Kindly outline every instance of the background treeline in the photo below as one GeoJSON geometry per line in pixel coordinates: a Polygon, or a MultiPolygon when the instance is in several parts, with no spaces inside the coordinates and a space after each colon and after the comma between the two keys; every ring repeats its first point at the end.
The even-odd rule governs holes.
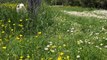
{"type": "MultiPolygon", "coordinates": [[[[98,8],[102,8],[107,9],[107,0],[44,0],[50,5],[64,5],[77,6],[90,7],[98,8]]],[[[15,3],[13,2],[20,2],[18,3],[22,2],[25,3],[25,1],[27,2],[27,0],[5,0],[0,0],[0,3],[11,2],[15,3]]]]}
{"type": "Polygon", "coordinates": [[[90,7],[98,8],[102,8],[107,9],[107,0],[46,0],[47,3],[51,5],[64,5],[77,6],[90,7]]]}

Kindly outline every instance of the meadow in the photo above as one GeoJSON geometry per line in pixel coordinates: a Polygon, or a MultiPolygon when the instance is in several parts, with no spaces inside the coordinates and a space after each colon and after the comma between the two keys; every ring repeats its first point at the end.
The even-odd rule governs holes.
{"type": "Polygon", "coordinates": [[[94,8],[86,8],[71,6],[55,7],[51,7],[44,4],[43,4],[38,13],[38,17],[37,15],[36,17],[31,19],[29,15],[30,14],[18,14],[15,9],[15,8],[17,4],[10,3],[6,3],[4,4],[0,4],[0,60],[107,60],[107,19],[102,19],[87,17],[82,17],[70,15],[65,14],[61,12],[61,10],[74,11],[91,11],[96,9],[94,8]]]}

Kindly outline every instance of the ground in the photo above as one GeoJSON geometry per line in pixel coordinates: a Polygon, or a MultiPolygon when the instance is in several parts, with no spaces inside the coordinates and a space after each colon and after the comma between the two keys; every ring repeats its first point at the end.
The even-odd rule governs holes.
{"type": "MultiPolygon", "coordinates": [[[[39,60],[106,60],[107,58],[107,19],[105,18],[98,18],[100,17],[98,16],[103,17],[102,13],[103,13],[102,10],[101,11],[96,9],[91,8],[73,7],[64,6],[54,7],[50,6],[48,7],[55,11],[53,12],[47,11],[49,12],[45,15],[49,16],[47,19],[52,19],[53,23],[45,29],[40,31],[40,30],[36,33],[33,35],[28,35],[26,36],[22,34],[16,34],[13,38],[12,36],[14,35],[9,34],[9,36],[12,37],[8,40],[3,41],[5,40],[0,39],[0,59],[3,60],[39,60]],[[98,13],[95,11],[100,11],[101,13],[101,15],[98,13]],[[52,15],[50,14],[55,15],[53,16],[52,17],[49,15],[52,15]],[[87,12],[88,14],[86,14],[87,12]],[[89,16],[87,15],[89,14],[89,16]],[[94,17],[93,15],[94,13],[94,17]],[[74,14],[75,13],[77,14],[74,14]]],[[[44,15],[42,17],[40,18],[44,20],[47,18],[45,17],[43,17],[44,15]]],[[[2,31],[1,34],[5,34],[5,31],[2,31]]],[[[104,9],[103,11],[105,11],[104,13],[106,13],[106,11],[104,9]]],[[[20,20],[20,22],[23,22],[23,20],[20,20]]],[[[12,21],[8,21],[9,24],[12,21]]],[[[45,22],[42,21],[40,22],[43,22],[42,24],[45,22]]],[[[46,12],[42,13],[45,14],[45,13],[46,12]]],[[[106,16],[106,14],[103,15],[106,16]]],[[[4,27],[3,24],[2,27],[4,27]]]]}

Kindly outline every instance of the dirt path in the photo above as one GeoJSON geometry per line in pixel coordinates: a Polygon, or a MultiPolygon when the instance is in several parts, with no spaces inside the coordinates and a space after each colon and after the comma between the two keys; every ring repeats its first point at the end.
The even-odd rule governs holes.
{"type": "Polygon", "coordinates": [[[89,17],[93,17],[103,19],[107,19],[107,10],[100,10],[88,11],[79,12],[75,11],[68,11],[64,10],[61,12],[63,12],[70,15],[80,16],[89,17]]]}

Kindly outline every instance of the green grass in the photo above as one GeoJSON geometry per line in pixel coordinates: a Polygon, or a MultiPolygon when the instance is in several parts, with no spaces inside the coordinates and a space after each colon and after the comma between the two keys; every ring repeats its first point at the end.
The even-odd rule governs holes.
{"type": "MultiPolygon", "coordinates": [[[[66,15],[66,14],[60,12],[60,10],[66,9],[66,7],[59,8],[57,7],[52,7],[50,8],[46,7],[48,8],[44,8],[39,12],[41,13],[42,11],[44,15],[39,14],[36,22],[35,22],[37,26],[32,26],[36,28],[35,33],[33,34],[25,35],[23,32],[22,34],[18,33],[22,30],[19,31],[17,30],[16,29],[14,33],[10,32],[9,34],[5,33],[2,32],[7,30],[4,30],[0,29],[0,60],[20,60],[18,59],[27,60],[25,59],[32,60],[58,60],[58,58],[61,58],[63,60],[106,60],[107,58],[107,48],[104,48],[105,45],[107,45],[107,24],[107,20],[99,19],[95,18],[83,17],[79,17],[70,15],[66,15]]],[[[75,7],[71,8],[70,7],[68,8],[67,6],[67,10],[71,10],[78,11],[88,10],[89,9],[75,7]]],[[[3,19],[8,19],[10,16],[7,14],[8,18],[3,17],[5,18],[3,19]]],[[[7,24],[10,24],[8,21],[5,26],[10,26],[7,24]]],[[[11,18],[16,20],[16,18],[15,17],[11,17],[11,18]]],[[[5,14],[9,12],[4,11],[6,12],[5,13],[3,12],[1,13],[5,14]]],[[[17,17],[17,21],[21,18],[19,17],[17,17]]],[[[6,23],[0,22],[0,24],[5,24],[6,23]]],[[[3,28],[5,29],[11,29],[9,28],[3,28]]],[[[27,34],[27,29],[25,30],[27,34]]],[[[15,12],[14,13],[11,12],[13,15],[15,12]]],[[[12,22],[15,20],[11,20],[12,22]]],[[[31,31],[29,33],[33,31],[31,29],[31,31]]],[[[16,25],[15,28],[17,29],[16,25]]],[[[1,22],[3,20],[2,18],[1,22]]],[[[1,28],[2,25],[0,25],[1,28]]],[[[1,9],[0,11],[2,11],[1,9]]],[[[17,23],[19,22],[15,22],[17,23]]],[[[11,27],[13,27],[12,25],[11,27]]],[[[11,30],[8,30],[9,31],[11,30]]]]}

